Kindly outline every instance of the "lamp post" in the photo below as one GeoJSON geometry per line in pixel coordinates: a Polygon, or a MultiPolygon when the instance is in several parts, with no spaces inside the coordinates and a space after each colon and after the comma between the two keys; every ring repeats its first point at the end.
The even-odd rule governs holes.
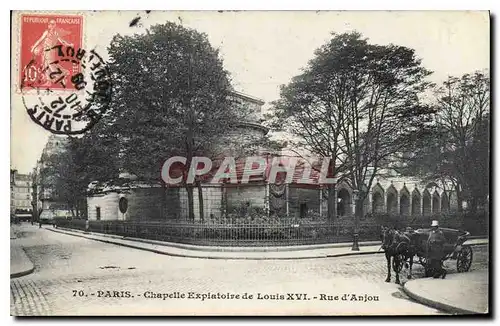
{"type": "Polygon", "coordinates": [[[353,190],[353,202],[354,222],[353,243],[351,251],[359,251],[359,243],[358,245],[359,236],[358,231],[359,233],[359,217],[356,211],[356,205],[358,198],[358,190],[353,190]]]}

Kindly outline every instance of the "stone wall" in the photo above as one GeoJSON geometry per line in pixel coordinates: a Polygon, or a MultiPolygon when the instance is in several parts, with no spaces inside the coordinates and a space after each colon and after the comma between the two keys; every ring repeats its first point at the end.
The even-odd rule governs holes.
{"type": "Polygon", "coordinates": [[[162,194],[163,188],[157,187],[155,188],[139,188],[131,190],[129,193],[124,195],[128,200],[128,211],[124,214],[126,220],[157,220],[162,219],[162,194]]]}
{"type": "Polygon", "coordinates": [[[162,200],[161,193],[162,189],[157,186],[152,188],[137,188],[124,191],[119,193],[115,191],[110,191],[103,194],[96,194],[87,198],[88,216],[89,220],[98,220],[97,212],[100,210],[100,220],[157,220],[162,218],[162,200]],[[128,208],[125,213],[120,212],[119,207],[119,200],[123,197],[128,200],[128,208]]]}
{"type": "MultiPolygon", "coordinates": [[[[186,188],[171,188],[151,187],[149,188],[139,188],[117,191],[111,190],[102,194],[97,194],[88,198],[88,215],[91,220],[97,219],[97,209],[100,209],[101,220],[171,220],[188,217],[188,204],[186,188]],[[128,211],[124,214],[119,212],[118,205],[120,197],[128,198],[128,211]]],[[[370,214],[378,204],[374,201],[377,194],[381,210],[377,213],[387,213],[389,205],[393,208],[391,212],[396,215],[403,215],[417,222],[423,216],[456,210],[458,205],[455,194],[451,192],[444,193],[441,189],[417,189],[417,184],[411,184],[395,181],[384,184],[382,180],[374,185],[368,192],[365,202],[364,214],[370,214]]],[[[221,217],[224,211],[223,204],[223,192],[225,192],[228,213],[232,212],[239,207],[247,204],[251,207],[259,207],[267,211],[269,207],[269,192],[268,186],[263,184],[228,185],[223,188],[218,184],[203,184],[204,211],[206,220],[212,217],[221,217]]],[[[327,192],[321,197],[319,189],[303,188],[290,186],[288,193],[288,212],[290,217],[298,218],[308,216],[327,216],[327,192]]],[[[354,192],[343,184],[337,186],[337,214],[345,216],[349,220],[354,213],[354,192]],[[344,205],[341,211],[339,205],[344,205]]],[[[193,194],[194,214],[196,219],[200,219],[199,210],[198,189],[194,188],[193,194]]]]}
{"type": "Polygon", "coordinates": [[[165,208],[164,212],[166,217],[166,219],[173,220],[181,218],[181,213],[180,192],[180,188],[177,187],[173,188],[165,188],[165,208]]]}
{"type": "MultiPolygon", "coordinates": [[[[205,218],[209,218],[211,214],[212,216],[220,217],[222,213],[222,189],[218,186],[206,186],[202,188],[203,202],[204,212],[205,218]]],[[[185,188],[179,188],[179,198],[180,212],[179,216],[182,218],[188,218],[188,199],[187,192],[185,188]]],[[[195,219],[200,219],[199,206],[198,188],[193,188],[193,207],[194,211],[195,219]]]]}
{"type": "Polygon", "coordinates": [[[239,206],[243,204],[249,203],[251,207],[257,207],[266,208],[266,187],[264,184],[260,185],[248,185],[234,186],[230,186],[226,187],[226,194],[227,198],[228,212],[230,212],[239,206]]]}
{"type": "Polygon", "coordinates": [[[97,220],[97,213],[99,207],[100,209],[100,220],[111,220],[124,219],[119,213],[118,205],[119,197],[118,193],[114,192],[103,194],[97,194],[91,197],[87,197],[87,202],[88,220],[97,220]]]}
{"type": "Polygon", "coordinates": [[[319,216],[320,212],[320,194],[318,189],[299,188],[293,187],[289,187],[289,193],[288,197],[289,203],[289,216],[294,218],[298,218],[312,215],[319,216]]]}

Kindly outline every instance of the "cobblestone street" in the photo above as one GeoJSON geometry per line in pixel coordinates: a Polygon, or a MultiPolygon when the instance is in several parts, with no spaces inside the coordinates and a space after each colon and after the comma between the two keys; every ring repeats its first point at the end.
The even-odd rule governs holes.
{"type": "MultiPolygon", "coordinates": [[[[19,240],[35,266],[34,274],[11,280],[11,314],[16,316],[35,315],[142,315],[243,314],[247,315],[320,314],[324,315],[347,314],[440,314],[441,312],[412,301],[402,291],[400,286],[393,283],[385,283],[386,265],[384,255],[368,255],[334,258],[291,260],[221,260],[172,257],[90,240],[54,232],[26,224],[21,227],[23,238],[19,240]],[[190,292],[205,294],[253,295],[253,299],[213,299],[189,298],[190,292]],[[168,293],[174,296],[186,295],[185,298],[152,299],[152,293],[168,293]],[[289,300],[288,292],[296,300],[289,300]],[[352,301],[354,293],[358,301],[352,301]]],[[[471,270],[487,270],[487,246],[474,247],[474,260],[471,270]]],[[[419,265],[414,265],[414,277],[422,277],[423,271],[419,265]]],[[[455,261],[448,261],[446,267],[452,273],[456,272],[455,261]]]]}

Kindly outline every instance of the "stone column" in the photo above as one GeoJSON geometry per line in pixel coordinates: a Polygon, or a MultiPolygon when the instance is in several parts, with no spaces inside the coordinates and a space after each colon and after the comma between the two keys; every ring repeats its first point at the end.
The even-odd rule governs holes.
{"type": "MultiPolygon", "coordinates": [[[[365,200],[367,201],[366,209],[365,213],[367,214],[372,213],[372,194],[368,189],[367,191],[365,200]]],[[[364,203],[363,204],[364,206],[364,203]]]]}
{"type": "Polygon", "coordinates": [[[396,197],[396,212],[400,212],[400,194],[398,191],[395,197],[396,197]]]}
{"type": "Polygon", "coordinates": [[[412,216],[413,214],[413,197],[412,193],[409,193],[409,215],[412,216]]]}
{"type": "Polygon", "coordinates": [[[265,208],[267,216],[269,216],[270,212],[270,202],[269,204],[270,198],[270,191],[269,187],[270,187],[268,183],[265,183],[265,208]]]}
{"type": "Polygon", "coordinates": [[[425,193],[421,192],[420,201],[420,215],[423,216],[424,216],[424,194],[425,193]]]}
{"type": "Polygon", "coordinates": [[[323,216],[323,211],[322,207],[323,201],[323,191],[320,187],[319,192],[319,215],[321,219],[323,216]]]}
{"type": "Polygon", "coordinates": [[[385,190],[382,195],[382,212],[388,213],[387,212],[387,191],[385,190]]]}
{"type": "Polygon", "coordinates": [[[227,218],[227,189],[225,185],[225,184],[222,183],[221,188],[222,186],[221,193],[222,191],[221,198],[221,217],[226,218],[227,218]]]}
{"type": "Polygon", "coordinates": [[[433,213],[433,196],[434,195],[430,194],[430,214],[432,217],[433,213]]]}
{"type": "Polygon", "coordinates": [[[286,213],[287,219],[289,216],[289,185],[287,182],[285,185],[285,199],[286,209],[286,213]]]}

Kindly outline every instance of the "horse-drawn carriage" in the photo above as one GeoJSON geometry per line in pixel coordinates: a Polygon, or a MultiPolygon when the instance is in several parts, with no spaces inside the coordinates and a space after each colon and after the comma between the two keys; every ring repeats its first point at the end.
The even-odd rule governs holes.
{"type": "MultiPolygon", "coordinates": [[[[390,281],[391,256],[392,258],[392,267],[396,275],[396,283],[399,283],[399,274],[404,266],[408,266],[410,269],[408,278],[411,278],[412,268],[415,256],[419,259],[416,261],[425,268],[427,276],[430,268],[429,259],[429,251],[428,242],[429,236],[432,231],[429,227],[425,229],[409,230],[402,232],[392,229],[383,229],[383,242],[382,247],[386,253],[388,272],[388,276],[386,281],[390,281]]],[[[440,228],[444,236],[445,240],[442,250],[441,263],[447,260],[456,260],[457,272],[467,272],[470,268],[473,258],[473,252],[470,245],[464,245],[470,233],[465,231],[447,228],[440,228]]]]}

